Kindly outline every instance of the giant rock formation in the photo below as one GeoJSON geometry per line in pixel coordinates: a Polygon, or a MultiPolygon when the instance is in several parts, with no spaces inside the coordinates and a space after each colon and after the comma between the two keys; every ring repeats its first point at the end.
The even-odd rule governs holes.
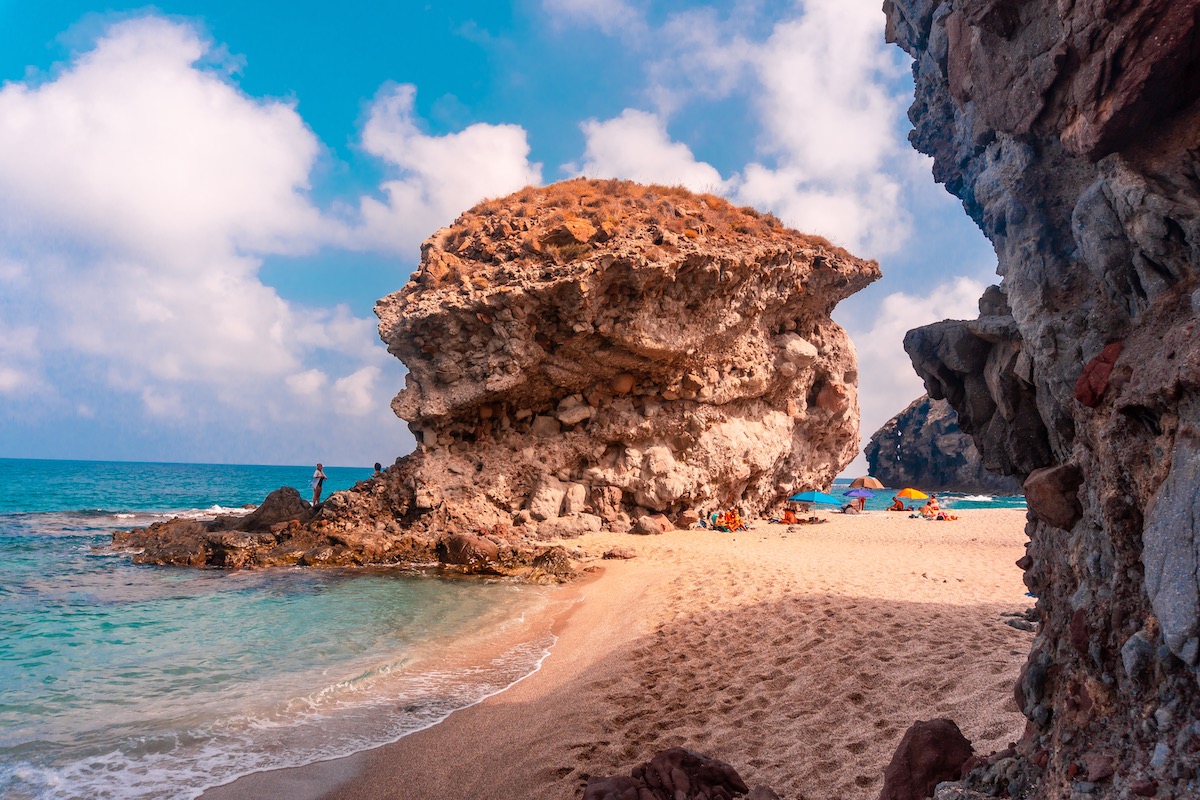
{"type": "Polygon", "coordinates": [[[913,146],[934,157],[934,173],[994,243],[1003,283],[989,291],[977,320],[944,322],[910,332],[904,343],[932,398],[947,398],[991,467],[1023,479],[1031,512],[1024,580],[1037,601],[1040,626],[1015,696],[1030,725],[1013,753],[1021,769],[998,784],[985,768],[973,772],[968,786],[989,786],[1015,797],[1199,797],[1200,781],[1200,336],[1200,2],[1193,0],[1115,0],[1036,2],[1021,0],[886,0],[889,38],[913,56],[916,100],[910,110],[913,146]]]}
{"type": "Polygon", "coordinates": [[[858,440],[857,365],[853,345],[829,315],[836,303],[879,277],[878,267],[824,241],[784,228],[772,217],[680,189],[578,179],[481,204],[423,243],[421,266],[405,288],[378,303],[381,337],[409,369],[406,387],[392,403],[420,441],[414,489],[421,505],[489,524],[519,524],[543,536],[604,526],[619,529],[650,513],[670,518],[702,507],[739,505],[752,514],[776,505],[792,491],[826,486],[855,453],[858,440]]]}
{"type": "MultiPolygon", "coordinates": [[[[857,361],[848,336],[829,317],[836,303],[879,277],[878,267],[820,239],[785,228],[774,217],[681,189],[578,179],[479,204],[422,244],[420,265],[404,288],[377,303],[380,336],[410,371],[392,406],[417,437],[417,449],[378,476],[292,517],[198,524],[180,521],[117,537],[145,562],[219,565],[450,562],[473,571],[563,573],[561,555],[541,553],[538,542],[600,530],[655,532],[695,520],[701,508],[738,506],[751,515],[776,507],[794,491],[827,487],[858,450],[857,361]]],[[[273,505],[304,503],[298,498],[276,498],[273,505]]]]}
{"type": "Polygon", "coordinates": [[[987,470],[972,439],[959,428],[956,414],[945,400],[935,400],[924,394],[887,422],[872,435],[864,450],[870,473],[889,487],[914,486],[930,491],[977,492],[1008,494],[1021,494],[1021,483],[1015,478],[987,470]]]}

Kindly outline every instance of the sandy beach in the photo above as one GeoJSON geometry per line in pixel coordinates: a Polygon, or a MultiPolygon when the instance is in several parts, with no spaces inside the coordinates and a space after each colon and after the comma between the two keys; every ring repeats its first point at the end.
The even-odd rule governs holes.
{"type": "Polygon", "coordinates": [[[597,534],[561,543],[599,569],[587,580],[555,590],[557,643],[539,671],[508,690],[394,744],[341,760],[253,775],[204,794],[205,800],[277,797],[343,800],[498,797],[555,800],[580,796],[589,776],[623,773],[666,747],[683,746],[730,762],[750,785],[766,784],[787,799],[875,798],[881,788],[883,771],[906,728],[917,719],[952,717],[980,753],[1000,749],[1018,738],[1025,725],[1012,700],[1012,687],[1033,636],[1004,624],[1004,613],[1022,612],[1032,604],[1014,562],[1024,554],[1024,510],[966,510],[957,522],[932,522],[880,511],[852,517],[829,513],[827,524],[791,526],[752,522],[752,530],[733,534],[694,530],[651,536],[597,534]],[[617,546],[637,553],[630,560],[602,560],[600,555],[617,546]]]}

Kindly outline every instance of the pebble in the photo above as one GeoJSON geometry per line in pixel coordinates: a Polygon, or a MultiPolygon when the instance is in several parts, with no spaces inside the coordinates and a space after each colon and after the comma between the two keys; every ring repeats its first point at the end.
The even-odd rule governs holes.
{"type": "Polygon", "coordinates": [[[1170,753],[1170,747],[1164,742],[1159,742],[1155,748],[1150,763],[1151,767],[1158,769],[1164,766],[1170,753]]]}

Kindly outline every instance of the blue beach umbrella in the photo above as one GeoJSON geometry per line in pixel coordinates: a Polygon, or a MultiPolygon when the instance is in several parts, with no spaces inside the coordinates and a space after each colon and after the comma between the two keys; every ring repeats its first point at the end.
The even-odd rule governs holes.
{"type": "Polygon", "coordinates": [[[788,500],[797,502],[817,504],[842,505],[842,500],[832,495],[822,492],[812,491],[808,491],[791,495],[788,500]]]}

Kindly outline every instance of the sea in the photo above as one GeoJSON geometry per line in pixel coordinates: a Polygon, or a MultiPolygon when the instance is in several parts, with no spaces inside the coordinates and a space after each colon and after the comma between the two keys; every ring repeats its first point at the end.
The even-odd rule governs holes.
{"type": "MultiPolygon", "coordinates": [[[[1026,508],[1025,496],[1021,495],[945,492],[937,491],[939,508],[960,510],[987,509],[1026,508]]],[[[874,495],[867,498],[865,511],[882,511],[891,505],[898,491],[908,487],[897,487],[868,490],[874,495]]],[[[834,481],[829,493],[835,497],[844,498],[848,503],[852,498],[845,494],[851,490],[851,478],[839,478],[834,481]]],[[[905,500],[908,505],[922,505],[922,500],[905,500]]]]}
{"type": "MultiPolygon", "coordinates": [[[[247,773],[341,757],[397,740],[504,689],[538,669],[553,643],[552,635],[527,622],[550,603],[546,590],[502,579],[452,578],[429,570],[284,568],[232,571],[139,565],[107,547],[113,532],[177,516],[204,517],[247,510],[279,486],[295,486],[307,498],[313,466],[249,466],[0,459],[0,796],[8,800],[150,800],[186,800],[247,773]]],[[[326,467],[326,496],[371,475],[370,468],[326,467]]]]}

